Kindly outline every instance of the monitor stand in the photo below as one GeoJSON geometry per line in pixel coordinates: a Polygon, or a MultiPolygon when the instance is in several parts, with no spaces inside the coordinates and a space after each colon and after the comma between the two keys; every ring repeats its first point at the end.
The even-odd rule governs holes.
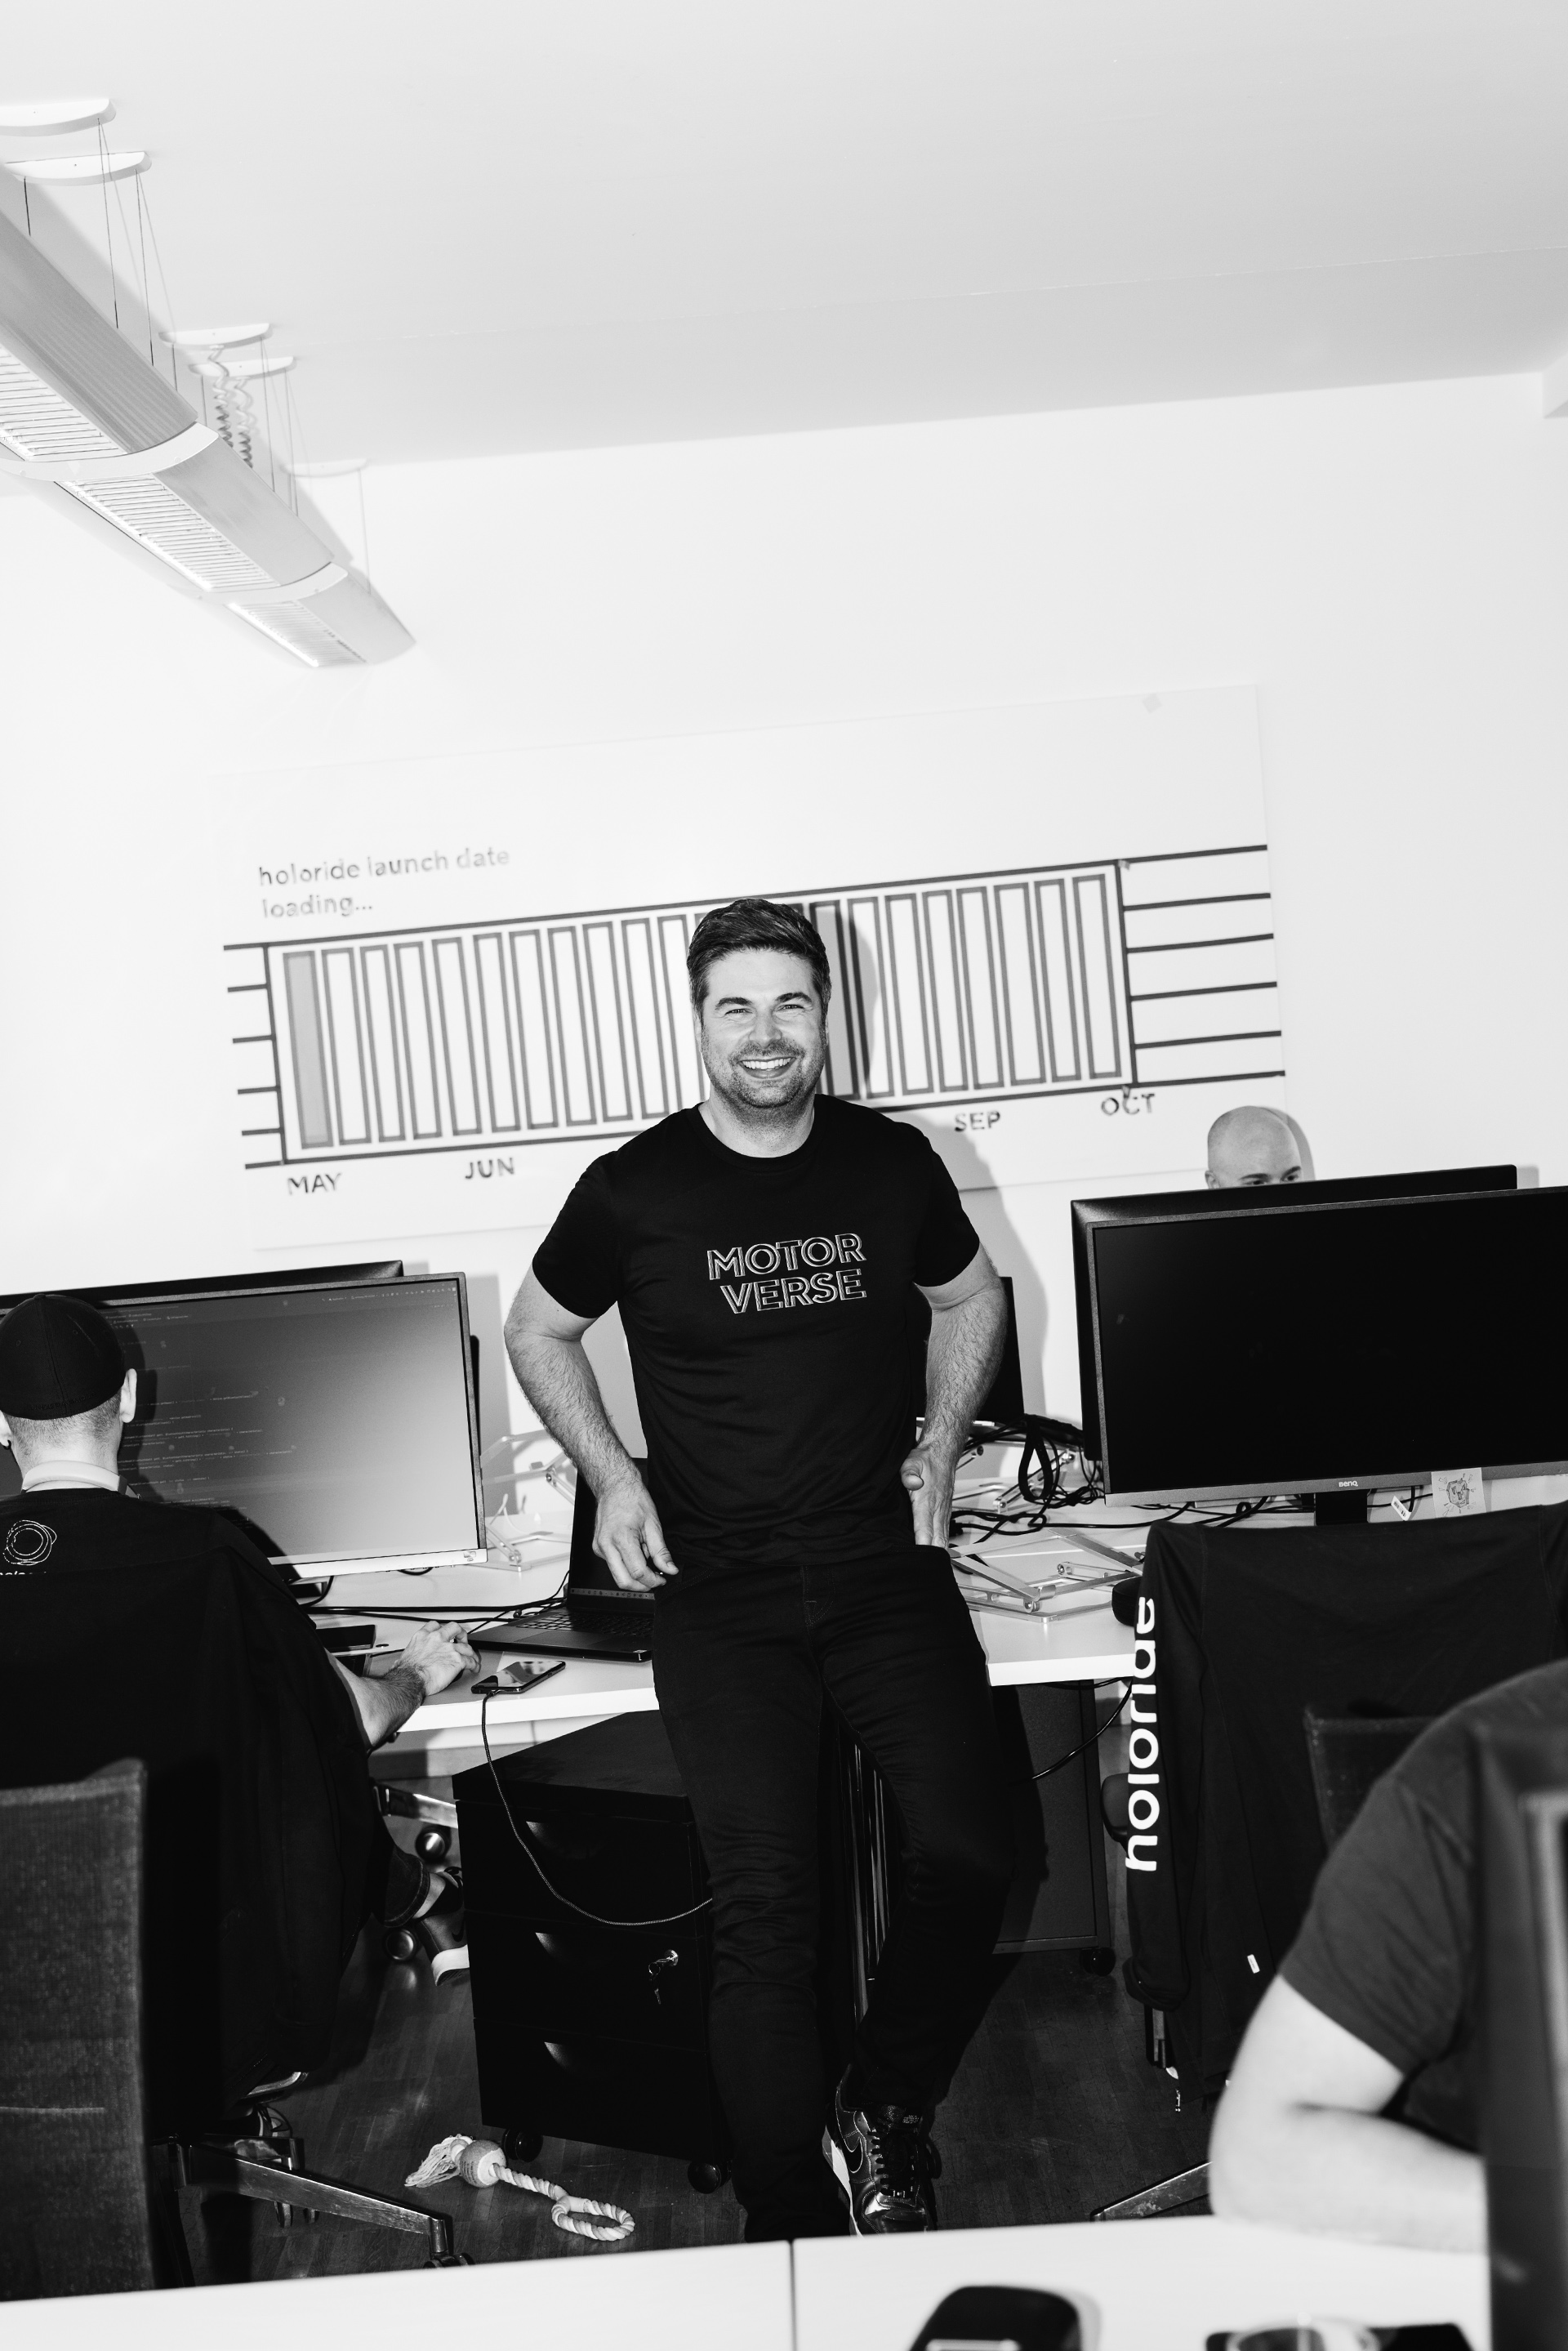
{"type": "Polygon", "coordinates": [[[1368,1521],[1369,1494],[1364,1489],[1319,1492],[1314,1499],[1314,1524],[1318,1527],[1365,1524],[1368,1521]]]}

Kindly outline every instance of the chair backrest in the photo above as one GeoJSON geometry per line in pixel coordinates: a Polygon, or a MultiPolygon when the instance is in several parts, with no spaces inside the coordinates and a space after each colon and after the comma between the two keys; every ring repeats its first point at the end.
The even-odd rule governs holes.
{"type": "Polygon", "coordinates": [[[8,2299],[147,2288],[156,2284],[143,2096],[141,1926],[146,1773],[140,1762],[123,1761],[76,1783],[0,1791],[0,2296],[8,2299]]]}
{"type": "Polygon", "coordinates": [[[1315,1798],[1325,1844],[1332,1848],[1354,1822],[1374,1783],[1386,1772],[1428,1726],[1431,1717],[1326,1717],[1308,1708],[1303,1717],[1315,1798]]]}
{"type": "Polygon", "coordinates": [[[0,1719],[0,1787],[77,1781],[127,1755],[147,1766],[144,1985],[148,2122],[154,2138],[203,2126],[228,2113],[255,2084],[319,2064],[328,2049],[342,1970],[365,1912],[370,1860],[385,1833],[374,1810],[357,1713],[289,1591],[212,1539],[205,1513],[161,1512],[188,1549],[164,1560],[0,1578],[0,1646],[12,1671],[0,1719]],[[89,1688],[62,1692],[57,1665],[61,1654],[112,1659],[116,1670],[94,1676],[89,1688]]]}

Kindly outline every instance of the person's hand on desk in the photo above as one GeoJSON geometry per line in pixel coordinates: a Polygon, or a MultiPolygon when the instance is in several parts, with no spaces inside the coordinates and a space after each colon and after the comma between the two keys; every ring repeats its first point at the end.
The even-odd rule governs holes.
{"type": "Polygon", "coordinates": [[[617,1584],[622,1589],[656,1593],[678,1571],[663,1536],[658,1512],[645,1484],[628,1464],[627,1473],[607,1480],[597,1502],[593,1548],[608,1567],[617,1584]]]}
{"type": "Polygon", "coordinates": [[[413,1626],[402,1652],[385,1672],[357,1677],[337,1667],[357,1703],[368,1748],[376,1748],[396,1733],[425,1700],[443,1689],[462,1675],[477,1673],[479,1659],[462,1630],[431,1619],[413,1626]]]}

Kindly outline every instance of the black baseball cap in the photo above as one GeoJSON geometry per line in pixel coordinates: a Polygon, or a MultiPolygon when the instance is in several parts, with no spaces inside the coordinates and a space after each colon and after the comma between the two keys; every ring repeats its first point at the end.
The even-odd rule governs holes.
{"type": "Polygon", "coordinates": [[[69,1295],[41,1293],[22,1301],[0,1321],[0,1412],[34,1421],[73,1417],[108,1401],[121,1387],[126,1369],[120,1343],[105,1317],[84,1301],[69,1295]]]}

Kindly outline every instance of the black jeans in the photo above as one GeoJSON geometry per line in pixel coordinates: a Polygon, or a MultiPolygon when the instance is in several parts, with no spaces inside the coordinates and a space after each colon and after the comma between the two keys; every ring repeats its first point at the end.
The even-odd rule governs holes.
{"type": "Polygon", "coordinates": [[[827,2101],[814,1999],[818,1920],[817,1782],[824,1693],[894,1793],[905,1836],[904,1881],[855,2052],[865,2102],[930,2109],[942,2095],[982,2011],[1013,1858],[1007,1796],[984,1658],[944,1551],[910,1547],[844,1563],[718,1573],[687,1570],[659,1595],[653,1659],[660,1709],[701,1838],[713,1891],[715,1953],[710,2032],[715,2076],[734,2144],[733,2179],[751,2240],[837,2231],[844,2222],[820,2149],[827,2101]]]}

